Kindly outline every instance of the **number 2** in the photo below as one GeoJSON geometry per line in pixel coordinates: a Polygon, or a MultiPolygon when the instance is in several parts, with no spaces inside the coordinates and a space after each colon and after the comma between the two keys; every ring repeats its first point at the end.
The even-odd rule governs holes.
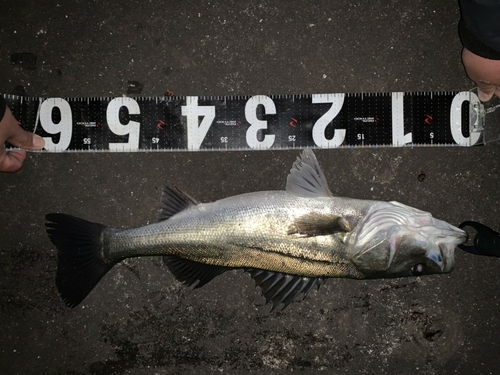
{"type": "Polygon", "coordinates": [[[335,133],[332,139],[326,139],[325,132],[326,128],[335,118],[341,111],[344,101],[344,94],[314,94],[312,97],[312,103],[315,104],[331,103],[331,106],[315,123],[312,130],[312,135],[314,143],[318,146],[323,148],[336,147],[340,146],[344,141],[346,133],[346,129],[335,129],[335,133]]]}

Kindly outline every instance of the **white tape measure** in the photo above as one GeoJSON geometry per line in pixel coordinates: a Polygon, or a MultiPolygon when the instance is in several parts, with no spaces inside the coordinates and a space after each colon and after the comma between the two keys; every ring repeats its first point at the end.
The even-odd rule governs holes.
{"type": "Polygon", "coordinates": [[[483,144],[485,109],[474,92],[418,92],[412,93],[394,92],[390,93],[322,94],[270,96],[265,95],[218,97],[153,97],[137,98],[127,97],[105,98],[34,98],[4,95],[5,99],[23,128],[45,137],[47,151],[56,152],[121,151],[244,150],[362,147],[443,146],[470,146],[483,144]]]}

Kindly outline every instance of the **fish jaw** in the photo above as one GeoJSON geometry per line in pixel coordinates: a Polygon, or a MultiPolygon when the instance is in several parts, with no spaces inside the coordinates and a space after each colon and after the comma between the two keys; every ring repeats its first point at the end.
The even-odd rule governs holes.
{"type": "Polygon", "coordinates": [[[427,274],[449,273],[453,270],[455,262],[454,253],[456,246],[467,241],[467,233],[444,221],[434,218],[430,213],[413,208],[397,202],[381,202],[372,207],[366,216],[349,236],[348,241],[352,249],[351,260],[362,273],[368,278],[397,277],[427,274]],[[420,271],[415,272],[416,265],[420,271]]]}
{"type": "Polygon", "coordinates": [[[449,273],[454,270],[455,262],[455,249],[457,246],[466,242],[468,238],[468,236],[466,232],[444,221],[433,218],[435,225],[428,227],[424,227],[424,233],[427,233],[429,237],[435,245],[433,246],[427,251],[426,256],[437,264],[443,273],[449,273]]]}

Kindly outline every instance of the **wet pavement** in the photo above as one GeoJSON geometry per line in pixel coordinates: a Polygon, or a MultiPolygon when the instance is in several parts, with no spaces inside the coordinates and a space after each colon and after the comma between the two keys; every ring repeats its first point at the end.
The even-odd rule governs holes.
{"type": "MultiPolygon", "coordinates": [[[[159,258],[128,259],[114,268],[77,309],[66,309],[55,288],[56,252],[44,230],[44,214],[60,211],[118,227],[140,226],[156,220],[162,187],[170,182],[205,202],[248,191],[282,189],[297,151],[245,151],[111,154],[30,154],[24,168],[15,175],[0,174],[0,263],[0,374],[182,374],[313,373],[322,370],[330,374],[495,374],[500,365],[499,259],[473,256],[458,250],[453,274],[415,278],[364,281],[333,279],[305,299],[273,314],[248,275],[241,271],[226,272],[201,289],[191,290],[177,282],[159,258]]],[[[404,1],[400,2],[302,1],[220,2],[182,1],[111,1],[103,2],[11,1],[0,14],[0,92],[39,96],[163,96],[167,89],[178,95],[295,94],[303,93],[467,90],[474,87],[463,73],[457,29],[459,14],[456,2],[404,1]]],[[[456,225],[465,220],[477,220],[499,230],[500,143],[473,148],[420,148],[320,150],[316,152],[334,194],[358,198],[394,200],[432,212],[434,216],[456,225]]]]}

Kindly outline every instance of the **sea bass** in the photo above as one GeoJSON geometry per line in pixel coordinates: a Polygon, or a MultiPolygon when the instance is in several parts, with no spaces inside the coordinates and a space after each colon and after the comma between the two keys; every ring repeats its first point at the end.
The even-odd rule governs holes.
{"type": "Polygon", "coordinates": [[[306,149],[294,163],[287,180],[286,191],[262,191],[233,196],[210,203],[201,203],[177,189],[165,188],[162,202],[160,222],[135,229],[116,229],[60,213],[46,215],[48,236],[58,249],[58,266],[56,284],[63,301],[70,307],[77,306],[112,267],[126,258],[144,256],[163,256],[167,267],[179,281],[189,286],[196,283],[195,288],[201,287],[223,272],[234,269],[244,269],[255,280],[267,302],[273,302],[273,309],[283,303],[285,308],[301,293],[306,297],[314,286],[319,287],[327,277],[363,279],[414,276],[452,272],[454,265],[454,247],[467,241],[467,233],[435,217],[429,213],[395,202],[353,199],[333,196],[328,187],[326,179],[312,150],[306,149]]]}

